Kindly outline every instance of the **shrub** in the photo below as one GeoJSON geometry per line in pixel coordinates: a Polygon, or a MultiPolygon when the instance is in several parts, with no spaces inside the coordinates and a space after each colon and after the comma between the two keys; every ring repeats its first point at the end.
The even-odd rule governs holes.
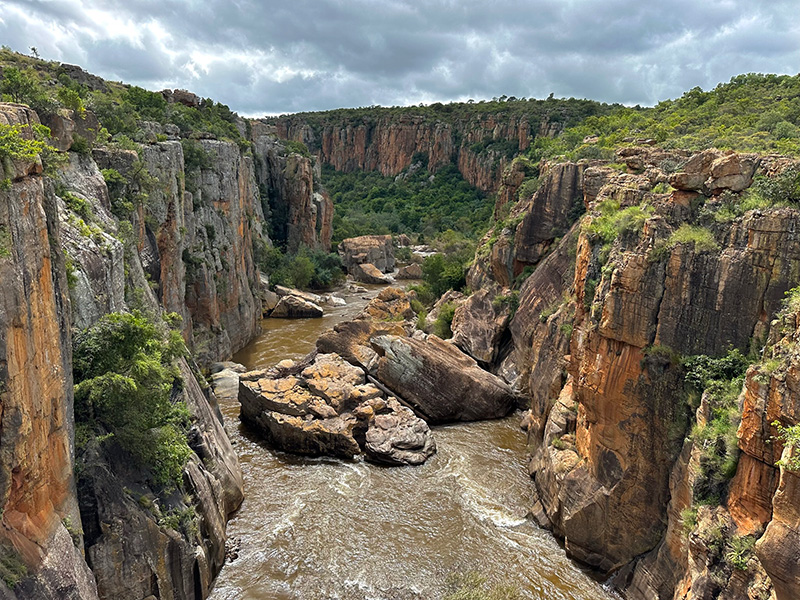
{"type": "Polygon", "coordinates": [[[673,248],[679,244],[691,244],[696,252],[717,251],[719,247],[712,232],[704,227],[698,226],[694,226],[684,223],[666,240],[658,244],[652,249],[648,258],[652,261],[656,261],[661,260],[666,257],[673,248]]]}
{"type": "Polygon", "coordinates": [[[447,339],[451,338],[453,334],[451,328],[452,323],[456,307],[454,304],[448,302],[443,304],[439,309],[438,315],[433,326],[433,333],[442,339],[447,339]]]}
{"type": "Polygon", "coordinates": [[[307,158],[311,158],[310,152],[307,146],[302,142],[289,140],[284,142],[284,146],[288,154],[289,153],[296,153],[301,155],[307,158]]]}
{"type": "Polygon", "coordinates": [[[2,544],[0,547],[0,576],[7,586],[12,589],[26,576],[28,572],[26,566],[18,552],[11,545],[2,544]]]}
{"type": "Polygon", "coordinates": [[[784,445],[793,448],[793,456],[777,461],[776,465],[791,471],[800,471],[800,424],[796,424],[791,426],[784,426],[779,421],[775,421],[771,424],[776,428],[778,433],[777,437],[784,445]]]}
{"type": "Polygon", "coordinates": [[[725,559],[736,569],[741,570],[747,570],[747,564],[752,556],[756,540],[755,536],[733,536],[729,542],[728,547],[728,551],[725,555],[725,559]]]}
{"type": "Polygon", "coordinates": [[[59,102],[65,107],[76,112],[82,119],[85,115],[86,111],[82,98],[76,90],[66,87],[60,87],[57,91],[56,96],[59,102]]]}
{"type": "Polygon", "coordinates": [[[112,439],[142,467],[150,469],[154,482],[169,488],[180,485],[184,465],[191,453],[184,432],[189,420],[189,414],[184,404],[171,402],[171,393],[182,385],[175,361],[186,352],[182,338],[177,331],[166,332],[137,310],[132,313],[113,313],[105,316],[93,326],[75,337],[73,371],[75,382],[75,422],[84,426],[98,440],[112,439]]]}

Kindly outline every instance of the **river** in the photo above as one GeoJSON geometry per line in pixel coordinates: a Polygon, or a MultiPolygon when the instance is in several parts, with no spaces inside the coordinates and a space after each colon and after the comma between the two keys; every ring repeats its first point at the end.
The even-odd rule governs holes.
{"type": "MultiPolygon", "coordinates": [[[[519,415],[502,420],[438,427],[434,431],[439,452],[422,467],[385,468],[367,463],[318,458],[305,458],[274,451],[238,423],[238,402],[222,403],[228,431],[241,462],[245,480],[245,501],[228,526],[228,534],[239,555],[222,568],[210,600],[435,600],[442,597],[457,574],[480,574],[493,583],[515,585],[524,599],[596,600],[615,597],[568,558],[551,535],[526,518],[531,496],[531,483],[526,471],[525,437],[518,427],[519,415]]],[[[323,330],[358,313],[377,288],[367,294],[343,293],[349,305],[327,310],[323,319],[295,320],[265,319],[262,335],[233,359],[251,368],[267,367],[285,358],[305,356],[323,330]]]]}

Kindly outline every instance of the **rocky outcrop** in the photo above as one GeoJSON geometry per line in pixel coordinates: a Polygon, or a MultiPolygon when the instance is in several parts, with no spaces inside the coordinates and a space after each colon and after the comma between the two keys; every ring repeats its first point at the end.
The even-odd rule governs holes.
{"type": "Polygon", "coordinates": [[[323,316],[323,309],[316,304],[300,297],[293,295],[289,295],[281,297],[270,314],[274,318],[287,318],[291,319],[304,318],[318,318],[323,316]]]}
{"type": "Polygon", "coordinates": [[[319,187],[320,172],[309,157],[287,151],[276,135],[274,128],[260,121],[250,121],[250,139],[253,144],[255,160],[255,175],[259,188],[264,214],[270,214],[271,229],[274,233],[275,242],[285,246],[290,251],[295,251],[302,246],[329,251],[331,246],[333,207],[332,201],[326,192],[319,187]]]}
{"type": "MultiPolygon", "coordinates": [[[[710,217],[698,224],[697,202],[712,214],[722,205],[684,189],[661,195],[650,190],[667,181],[666,166],[699,165],[696,185],[708,193],[725,190],[731,195],[761,167],[751,157],[719,153],[711,160],[642,149],[622,157],[638,171],[622,173],[598,166],[585,167],[575,184],[591,212],[582,225],[566,235],[521,286],[519,307],[510,325],[513,350],[501,368],[512,362],[516,386],[531,397],[531,413],[525,421],[534,450],[530,466],[537,496],[533,515],[563,538],[569,554],[606,572],[622,568],[643,555],[636,568],[621,571],[618,584],[629,597],[682,598],[689,587],[701,596],[725,592],[731,598],[762,581],[769,590],[770,568],[777,569],[765,552],[749,564],[746,577],[738,574],[722,553],[708,554],[711,531],[718,525],[729,539],[763,529],[772,512],[772,493],[779,480],[773,457],[746,450],[744,429],[740,429],[740,444],[744,451],[727,508],[698,513],[698,528],[686,544],[680,515],[691,503],[692,444],[681,449],[688,422],[682,395],[683,373],[675,355],[720,354],[732,347],[747,350],[752,339],[764,339],[785,291],[797,283],[800,272],[800,252],[793,235],[799,216],[792,208],[749,212],[728,222],[710,217]],[[590,224],[606,215],[597,209],[599,205],[644,212],[636,225],[621,224],[611,237],[601,238],[590,224]],[[684,241],[673,233],[688,222],[706,242],[684,241]],[[731,577],[730,586],[702,587],[721,573],[731,577]]],[[[470,276],[489,285],[508,285],[509,273],[484,267],[470,276]]],[[[775,435],[758,426],[756,440],[775,435]]],[[[756,548],[769,548],[766,537],[756,548]]],[[[780,575],[792,582],[790,570],[780,575]]],[[[747,389],[756,389],[749,376],[747,389]]]]}
{"type": "Polygon", "coordinates": [[[437,449],[428,426],[410,410],[372,384],[367,384],[363,369],[350,364],[335,354],[319,354],[303,363],[266,372],[256,372],[242,375],[239,398],[242,419],[254,426],[277,448],[291,452],[313,455],[330,455],[350,459],[363,454],[369,460],[383,464],[412,465],[423,464],[437,449]]]}
{"type": "Polygon", "coordinates": [[[212,394],[202,391],[187,363],[183,360],[179,366],[185,388],[179,393],[192,415],[193,425],[187,436],[193,453],[184,471],[184,486],[190,502],[180,497],[159,500],[127,459],[99,446],[87,448],[79,485],[82,521],[84,525],[86,556],[96,578],[100,598],[138,598],[169,593],[174,598],[205,598],[225,559],[225,527],[228,517],[243,500],[243,483],[237,457],[226,435],[212,394]],[[169,515],[179,515],[180,532],[174,530],[169,515]]]}
{"type": "Polygon", "coordinates": [[[420,264],[416,263],[411,264],[407,265],[400,268],[396,277],[399,280],[415,280],[422,279],[423,274],[422,269],[420,264]]]}
{"type": "Polygon", "coordinates": [[[387,335],[371,337],[372,347],[379,357],[369,368],[370,374],[410,405],[431,424],[497,418],[505,416],[514,408],[516,399],[510,388],[501,380],[480,368],[475,361],[450,344],[432,335],[424,339],[387,335]]]}
{"type": "Polygon", "coordinates": [[[492,284],[510,288],[515,280],[526,268],[533,269],[550,250],[554,241],[564,235],[582,213],[584,200],[583,175],[586,164],[564,163],[547,167],[541,177],[540,186],[531,198],[520,200],[511,210],[509,217],[498,223],[481,240],[474,264],[468,274],[468,285],[475,290],[492,284]]]}
{"type": "Polygon", "coordinates": [[[355,275],[357,265],[370,264],[382,273],[388,273],[394,271],[395,263],[391,235],[368,235],[343,240],[339,245],[338,250],[345,268],[351,275],[355,275]]]}
{"type": "Polygon", "coordinates": [[[497,362],[502,338],[507,329],[510,315],[509,301],[511,297],[497,296],[489,289],[480,290],[468,297],[464,303],[456,309],[451,326],[453,333],[452,342],[466,353],[484,365],[491,365],[497,362]]]}
{"type": "Polygon", "coordinates": [[[362,283],[377,285],[393,283],[393,279],[390,277],[385,275],[371,263],[366,263],[362,264],[354,264],[350,270],[350,273],[355,281],[362,283]]]}

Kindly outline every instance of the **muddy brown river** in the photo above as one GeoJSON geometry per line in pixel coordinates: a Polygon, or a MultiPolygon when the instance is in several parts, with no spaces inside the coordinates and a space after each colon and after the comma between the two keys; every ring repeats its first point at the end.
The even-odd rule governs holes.
{"type": "MultiPolygon", "coordinates": [[[[364,462],[304,458],[274,451],[238,423],[238,403],[224,403],[225,422],[240,459],[245,479],[245,501],[228,526],[229,536],[239,555],[224,566],[211,595],[211,600],[438,600],[445,595],[454,575],[477,572],[492,582],[515,585],[524,599],[599,600],[616,597],[569,559],[551,535],[526,518],[532,485],[525,469],[525,435],[518,429],[519,415],[497,421],[439,427],[433,429],[439,452],[422,467],[385,468],[364,462]]],[[[366,303],[365,294],[342,293],[349,305],[327,310],[323,319],[295,321],[265,319],[261,336],[234,358],[252,369],[269,366],[283,359],[306,355],[322,331],[359,312],[366,303]]]]}

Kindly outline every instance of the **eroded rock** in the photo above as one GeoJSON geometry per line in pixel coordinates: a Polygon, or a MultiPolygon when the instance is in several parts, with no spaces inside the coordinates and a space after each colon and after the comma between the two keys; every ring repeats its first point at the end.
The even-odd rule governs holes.
{"type": "Polygon", "coordinates": [[[311,455],[330,455],[349,459],[363,455],[369,460],[386,464],[421,464],[435,452],[435,444],[427,424],[393,398],[389,397],[374,385],[365,383],[365,372],[335,354],[319,354],[305,364],[288,364],[269,372],[256,372],[242,376],[239,393],[242,419],[254,426],[277,448],[289,452],[311,455]]]}

